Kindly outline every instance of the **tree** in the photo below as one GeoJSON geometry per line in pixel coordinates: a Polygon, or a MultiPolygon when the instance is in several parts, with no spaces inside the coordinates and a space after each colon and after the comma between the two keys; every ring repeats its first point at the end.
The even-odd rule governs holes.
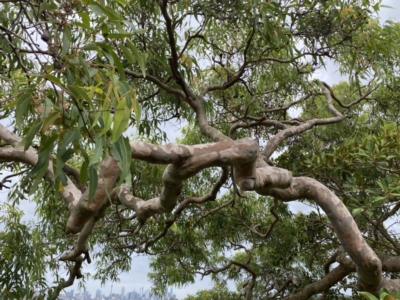
{"type": "MultiPolygon", "coordinates": [[[[21,225],[15,206],[6,205],[0,252],[5,264],[16,260],[16,266],[0,279],[1,293],[10,298],[28,297],[23,291],[41,290],[43,297],[56,298],[63,289],[84,278],[84,263],[91,263],[93,255],[98,263],[97,279],[117,280],[119,272],[129,270],[132,253],[153,254],[151,277],[156,292],[162,293],[167,285],[193,282],[195,274],[210,275],[224,293],[231,294],[224,287],[225,280],[234,280],[238,285],[237,297],[248,299],[310,299],[315,296],[344,298],[343,289],[366,291],[376,295],[383,286],[393,293],[400,287],[400,281],[393,278],[400,268],[398,239],[385,225],[399,213],[399,186],[397,109],[400,25],[390,21],[381,26],[375,16],[381,1],[368,0],[292,1],[125,1],[65,1],[5,0],[0,2],[1,107],[0,150],[1,170],[10,172],[1,181],[1,188],[9,188],[10,177],[18,176],[19,180],[11,189],[9,202],[19,203],[29,195],[36,206],[37,223],[34,227],[21,225]],[[336,62],[347,81],[334,86],[315,79],[315,72],[336,62]],[[179,144],[166,144],[164,125],[182,121],[184,128],[179,144]],[[293,215],[285,203],[300,200],[317,205],[317,212],[293,215]],[[17,233],[24,237],[22,244],[34,257],[28,265],[23,255],[13,255],[21,242],[12,239],[17,233]],[[54,282],[47,290],[42,276],[46,270],[54,273],[54,282]]],[[[212,292],[199,292],[207,298],[212,292]]]]}

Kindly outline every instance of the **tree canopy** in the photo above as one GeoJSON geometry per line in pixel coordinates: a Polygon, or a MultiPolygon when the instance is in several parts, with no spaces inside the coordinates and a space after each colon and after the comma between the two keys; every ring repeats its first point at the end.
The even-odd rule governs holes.
{"type": "Polygon", "coordinates": [[[132,254],[146,254],[152,256],[150,277],[155,293],[162,294],[167,285],[184,285],[194,281],[195,276],[211,276],[216,285],[214,291],[201,291],[187,299],[279,299],[343,299],[362,290],[377,296],[381,287],[395,293],[400,286],[400,245],[396,229],[400,206],[399,60],[400,24],[392,21],[379,23],[380,0],[272,0],[266,1],[112,0],[106,1],[0,0],[0,167],[2,176],[0,189],[10,189],[8,200],[2,199],[0,221],[0,292],[1,299],[57,298],[63,289],[85,281],[85,263],[96,262],[95,277],[103,282],[117,280],[120,273],[130,270],[132,254]],[[322,81],[317,72],[326,69],[329,73],[338,70],[345,80],[337,84],[322,81]],[[35,204],[35,222],[23,223],[21,209],[27,201],[35,204]],[[292,201],[301,201],[315,208],[311,213],[293,213],[287,203],[292,201]],[[165,129],[178,124],[184,129],[176,143],[168,143],[165,129]],[[226,289],[227,280],[237,283],[236,292],[226,289]],[[52,274],[54,282],[46,282],[46,274],[52,274]],[[14,176],[18,183],[9,184],[14,176]]]}

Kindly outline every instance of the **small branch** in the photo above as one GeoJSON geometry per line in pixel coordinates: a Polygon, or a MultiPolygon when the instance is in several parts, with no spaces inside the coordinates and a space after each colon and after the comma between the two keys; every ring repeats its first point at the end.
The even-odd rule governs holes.
{"type": "Polygon", "coordinates": [[[331,94],[329,92],[327,88],[323,87],[323,91],[327,101],[328,108],[334,116],[329,118],[321,119],[313,119],[306,122],[302,124],[297,126],[293,126],[283,130],[270,139],[267,144],[263,152],[264,159],[267,161],[283,141],[289,137],[299,134],[310,129],[315,126],[331,124],[341,122],[345,117],[333,106],[331,94]]]}
{"type": "Polygon", "coordinates": [[[326,83],[325,82],[321,82],[329,91],[332,98],[343,108],[349,108],[359,103],[364,100],[368,99],[367,97],[373,92],[378,89],[380,85],[378,85],[374,88],[373,88],[368,91],[363,95],[360,96],[359,99],[356,100],[348,104],[343,104],[335,95],[332,88],[326,83]]]}

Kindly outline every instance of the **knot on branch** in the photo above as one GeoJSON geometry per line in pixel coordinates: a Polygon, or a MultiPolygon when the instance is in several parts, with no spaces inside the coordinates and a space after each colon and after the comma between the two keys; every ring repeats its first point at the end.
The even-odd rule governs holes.
{"type": "Polygon", "coordinates": [[[281,189],[285,189],[291,186],[293,178],[291,172],[287,170],[275,167],[266,167],[262,168],[256,168],[256,177],[254,189],[256,192],[262,195],[269,195],[270,190],[274,188],[281,189]]]}

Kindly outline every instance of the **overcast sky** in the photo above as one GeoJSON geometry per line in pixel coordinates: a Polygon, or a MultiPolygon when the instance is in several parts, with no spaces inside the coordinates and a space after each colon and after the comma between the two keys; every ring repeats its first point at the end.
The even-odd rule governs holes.
{"type": "MultiPolygon", "coordinates": [[[[109,283],[105,286],[101,287],[99,282],[91,280],[87,280],[86,289],[94,295],[97,289],[100,288],[105,294],[109,294],[112,286],[113,286],[113,291],[120,293],[122,287],[125,287],[125,294],[134,290],[139,291],[140,288],[148,289],[152,286],[147,278],[147,274],[149,271],[149,261],[148,257],[142,256],[137,256],[132,258],[132,270],[128,273],[122,273],[120,277],[120,282],[116,283],[109,283]]],[[[180,289],[173,287],[174,292],[178,297],[178,299],[182,299],[188,294],[193,294],[202,289],[211,289],[213,285],[210,279],[206,278],[201,281],[199,277],[195,284],[188,285],[180,289]]],[[[382,8],[382,9],[379,15],[382,21],[389,19],[395,21],[400,19],[398,14],[400,13],[400,0],[384,0],[383,5],[391,6],[393,8],[382,8]]],[[[320,71],[318,74],[318,78],[330,84],[336,83],[341,79],[340,74],[336,70],[336,66],[328,64],[326,71],[320,71]]],[[[34,212],[34,205],[25,201],[23,207],[26,215],[25,220],[32,220],[34,212]]],[[[168,137],[171,142],[175,141],[175,137],[179,134],[180,128],[175,126],[168,131],[168,137]]],[[[308,211],[312,208],[300,203],[296,203],[292,205],[292,209],[296,210],[308,211]]],[[[90,272],[94,274],[94,264],[90,265],[84,265],[83,270],[85,273],[90,272]]],[[[0,198],[5,198],[7,194],[7,191],[0,191],[0,198]]],[[[77,281],[72,288],[77,292],[77,281]]],[[[71,289],[70,287],[67,291],[71,289]]]]}

